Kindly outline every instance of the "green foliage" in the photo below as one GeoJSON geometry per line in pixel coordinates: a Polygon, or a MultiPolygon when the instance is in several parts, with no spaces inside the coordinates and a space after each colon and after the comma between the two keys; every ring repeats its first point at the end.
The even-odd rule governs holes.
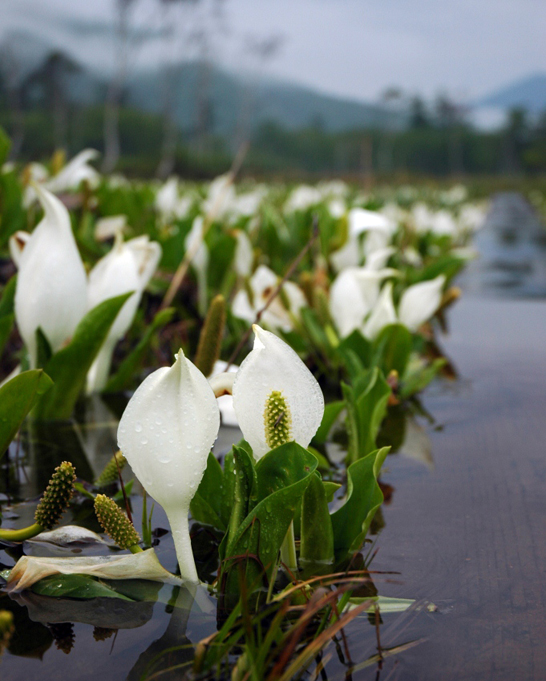
{"type": "Polygon", "coordinates": [[[132,292],[104,301],[91,310],[80,322],[69,345],[53,355],[44,368],[53,380],[55,385],[46,399],[40,399],[36,406],[35,417],[41,419],[56,419],[69,418],[73,410],[74,405],[84,385],[88,371],[108,334],[109,330],[122,306],[132,293],[132,292]]]}
{"type": "Polygon", "coordinates": [[[446,358],[437,358],[432,363],[428,364],[419,363],[418,365],[407,372],[400,387],[400,396],[403,398],[408,398],[423,390],[438,374],[446,363],[446,358]]]}
{"type": "Polygon", "coordinates": [[[387,409],[388,400],[391,390],[380,370],[375,367],[368,371],[358,374],[351,385],[342,382],[342,388],[347,414],[347,426],[349,441],[347,460],[348,465],[365,456],[375,449],[377,435],[387,409]]]}
{"type": "Polygon", "coordinates": [[[4,288],[0,302],[0,356],[1,356],[12,331],[14,322],[14,300],[16,284],[16,274],[8,282],[4,288]]]}
{"type": "Polygon", "coordinates": [[[376,512],[383,500],[383,495],[377,481],[382,465],[389,451],[388,446],[371,453],[350,465],[347,470],[347,494],[345,504],[331,515],[331,519],[334,536],[334,548],[336,562],[342,561],[360,549],[376,512]]]}
{"type": "Polygon", "coordinates": [[[103,390],[104,393],[112,393],[121,392],[129,388],[134,380],[137,373],[141,366],[147,352],[150,346],[156,337],[157,333],[171,321],[175,312],[174,308],[167,308],[158,312],[155,316],[151,324],[146,327],[139,342],[135,347],[123,360],[115,373],[109,379],[103,390]]]}
{"type": "Polygon", "coordinates": [[[396,371],[400,377],[403,375],[407,367],[412,349],[413,342],[411,332],[404,326],[400,324],[394,324],[384,327],[374,342],[374,351],[377,363],[386,377],[392,371],[396,371]]]}
{"type": "Polygon", "coordinates": [[[11,379],[0,388],[0,458],[2,457],[12,440],[15,436],[24,419],[42,395],[49,391],[53,384],[49,376],[41,370],[26,371],[11,379]]]}
{"type": "Polygon", "coordinates": [[[334,537],[332,524],[327,501],[327,493],[319,474],[315,473],[311,478],[302,499],[301,524],[300,561],[304,564],[322,564],[322,569],[333,563],[334,557],[334,537]]]}
{"type": "Polygon", "coordinates": [[[345,406],[345,400],[339,400],[337,401],[329,402],[325,407],[321,424],[312,441],[317,444],[321,444],[325,443],[332,428],[337,418],[338,418],[345,406]]]}
{"type": "Polygon", "coordinates": [[[264,578],[268,581],[273,578],[279,551],[292,521],[299,502],[306,489],[317,463],[314,456],[293,441],[270,451],[256,464],[254,476],[248,470],[248,464],[252,462],[246,451],[239,447],[235,457],[236,476],[244,480],[236,493],[227,541],[221,546],[222,573],[227,593],[236,593],[239,588],[239,562],[247,584],[251,588],[258,586],[264,578]]]}
{"type": "Polygon", "coordinates": [[[209,453],[206,469],[196,493],[191,502],[190,509],[193,518],[199,522],[211,525],[223,531],[227,530],[231,509],[231,496],[226,488],[228,479],[232,482],[233,473],[227,470],[223,471],[215,456],[209,453]]]}

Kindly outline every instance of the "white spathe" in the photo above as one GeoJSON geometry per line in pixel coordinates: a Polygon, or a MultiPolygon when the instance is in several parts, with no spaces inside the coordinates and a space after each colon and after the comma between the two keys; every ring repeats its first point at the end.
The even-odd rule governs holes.
{"type": "Polygon", "coordinates": [[[157,242],[150,242],[146,235],[124,242],[121,232],[117,232],[115,245],[108,254],[99,260],[89,275],[88,294],[88,311],[107,299],[133,291],[135,292],[124,304],[111,327],[107,337],[89,371],[87,379],[87,392],[102,391],[107,381],[113,352],[116,344],[128,330],[133,320],[144,290],[157,267],[161,256],[161,248],[157,242]]]}
{"type": "Polygon", "coordinates": [[[353,331],[362,327],[365,317],[372,309],[378,300],[381,280],[387,277],[397,275],[398,271],[388,268],[374,269],[351,267],[344,270],[336,277],[330,290],[330,313],[341,338],[348,336],[353,331]]]}
{"type": "MultiPolygon", "coordinates": [[[[232,305],[232,311],[233,315],[250,323],[254,322],[258,311],[262,309],[279,283],[279,278],[271,269],[264,265],[260,265],[249,280],[249,284],[253,300],[251,301],[246,290],[242,289],[235,295],[232,305]]],[[[263,323],[273,329],[278,329],[287,332],[293,329],[293,317],[299,320],[301,308],[307,305],[304,294],[296,284],[286,281],[282,287],[282,292],[288,304],[288,310],[284,305],[279,295],[274,299],[261,317],[263,323]]]]}
{"type": "Polygon", "coordinates": [[[69,340],[86,311],[87,285],[85,270],[73,235],[68,211],[58,198],[38,185],[33,186],[44,211],[44,216],[31,235],[22,236],[21,231],[12,237],[10,248],[19,269],[15,297],[15,312],[18,328],[29,353],[31,367],[37,366],[36,330],[41,327],[54,353],[69,340]]]}
{"type": "Polygon", "coordinates": [[[415,331],[425,322],[429,320],[439,307],[441,302],[443,289],[446,279],[444,275],[440,275],[434,279],[417,283],[407,288],[402,295],[399,306],[398,315],[400,323],[404,325],[411,331],[415,331]]]}
{"type": "Polygon", "coordinates": [[[218,434],[220,422],[219,410],[214,393],[206,378],[179,350],[174,365],[158,369],[148,376],[135,392],[122,415],[118,430],[118,445],[145,489],[164,508],[170,523],[182,578],[192,582],[198,581],[188,528],[188,515],[190,503],[197,489],[206,468],[208,455],[218,434]]]}
{"type": "Polygon", "coordinates": [[[233,404],[240,428],[245,438],[252,447],[255,458],[259,459],[269,451],[265,431],[264,416],[267,400],[273,391],[281,392],[291,413],[291,438],[302,446],[307,447],[321,423],[324,411],[324,399],[318,382],[294,350],[278,337],[255,324],[253,327],[255,338],[253,349],[241,364],[233,385],[233,404]]]}
{"type": "Polygon", "coordinates": [[[396,323],[397,317],[392,298],[392,282],[387,282],[383,287],[376,303],[370,315],[365,323],[363,331],[365,336],[373,341],[385,326],[396,323]]]}
{"type": "Polygon", "coordinates": [[[214,365],[211,377],[208,379],[215,392],[218,378],[221,378],[223,384],[227,384],[230,388],[216,398],[217,400],[221,416],[221,422],[223,426],[234,427],[238,427],[238,422],[233,405],[232,391],[234,376],[239,369],[239,365],[228,365],[224,360],[217,360],[214,365]],[[226,380],[227,378],[232,379],[231,382],[226,380]]]}
{"type": "Polygon", "coordinates": [[[236,245],[234,257],[234,265],[236,273],[241,277],[248,277],[251,273],[254,260],[254,254],[252,245],[247,234],[242,230],[235,230],[236,245]]]}
{"type": "Polygon", "coordinates": [[[431,318],[440,306],[443,289],[446,279],[443,274],[434,279],[420,282],[409,287],[402,294],[398,308],[398,314],[395,309],[392,297],[392,283],[390,282],[384,285],[377,301],[363,327],[363,332],[366,337],[373,340],[377,337],[384,327],[392,324],[399,323],[407,327],[411,332],[415,332],[420,326],[431,318]]]}
{"type": "Polygon", "coordinates": [[[53,177],[46,181],[45,186],[47,190],[56,193],[73,190],[77,189],[82,181],[87,182],[94,189],[100,182],[100,174],[89,162],[99,157],[99,151],[92,149],[84,149],[73,158],[53,177]]]}
{"type": "Polygon", "coordinates": [[[352,208],[348,214],[348,237],[346,242],[341,248],[330,255],[330,259],[337,272],[349,267],[355,267],[361,264],[363,256],[363,251],[361,241],[361,235],[367,232],[364,244],[364,252],[367,256],[377,250],[386,248],[390,241],[394,227],[388,218],[379,213],[360,208],[352,208]]]}

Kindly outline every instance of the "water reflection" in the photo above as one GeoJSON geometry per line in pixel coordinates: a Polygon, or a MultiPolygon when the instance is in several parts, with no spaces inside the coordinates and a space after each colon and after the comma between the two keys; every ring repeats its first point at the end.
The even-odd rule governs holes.
{"type": "Polygon", "coordinates": [[[499,296],[540,297],[546,296],[546,230],[537,214],[521,194],[513,193],[502,193],[493,198],[491,208],[484,226],[475,235],[473,245],[479,254],[479,258],[470,263],[460,278],[460,282],[466,293],[495,295],[499,296]]]}

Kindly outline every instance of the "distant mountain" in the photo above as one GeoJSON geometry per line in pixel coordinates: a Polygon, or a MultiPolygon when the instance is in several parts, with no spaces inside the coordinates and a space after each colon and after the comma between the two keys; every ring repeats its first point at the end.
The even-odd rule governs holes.
{"type": "MultiPolygon", "coordinates": [[[[376,127],[402,128],[405,123],[404,117],[379,106],[333,97],[301,86],[274,81],[254,82],[249,78],[197,62],[188,62],[179,67],[175,90],[175,101],[178,121],[183,129],[190,129],[196,125],[198,102],[206,106],[212,129],[221,134],[231,134],[242,122],[253,128],[266,121],[272,121],[292,129],[316,125],[328,131],[339,131],[357,128],[376,127]]],[[[146,110],[156,112],[160,110],[164,99],[164,81],[159,71],[136,74],[128,84],[128,99],[134,105],[146,110]]]]}
{"type": "Polygon", "coordinates": [[[546,74],[535,74],[497,90],[476,102],[476,106],[481,107],[488,107],[506,110],[517,107],[521,107],[526,109],[531,113],[537,114],[546,110],[546,74]]]}
{"type": "MultiPolygon", "coordinates": [[[[171,86],[175,114],[179,125],[183,130],[190,131],[197,126],[198,110],[205,112],[210,130],[222,135],[232,135],[242,125],[252,129],[266,121],[271,121],[291,129],[317,125],[328,131],[339,131],[366,127],[400,128],[405,126],[404,117],[380,106],[330,96],[302,86],[276,81],[254,81],[251,77],[226,71],[219,67],[194,61],[181,64],[172,68],[176,75],[175,84],[171,86]]],[[[163,109],[165,98],[165,81],[162,68],[158,66],[132,72],[126,84],[125,102],[147,112],[158,113],[163,109]]],[[[6,43],[16,59],[20,78],[23,79],[40,65],[50,53],[58,49],[46,39],[27,31],[12,31],[6,43]]],[[[107,86],[106,75],[96,71],[92,64],[82,64],[82,70],[68,79],[68,86],[73,100],[86,105],[103,101],[107,86]]]]}

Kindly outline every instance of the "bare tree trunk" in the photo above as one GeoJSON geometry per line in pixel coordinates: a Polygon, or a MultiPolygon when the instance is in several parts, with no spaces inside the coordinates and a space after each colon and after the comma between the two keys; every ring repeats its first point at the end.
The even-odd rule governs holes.
{"type": "Polygon", "coordinates": [[[119,133],[119,114],[124,83],[126,78],[127,64],[129,10],[135,0],[117,0],[117,29],[116,62],[115,73],[107,93],[104,115],[104,156],[102,166],[102,173],[112,172],[118,162],[121,151],[119,133]]]}

